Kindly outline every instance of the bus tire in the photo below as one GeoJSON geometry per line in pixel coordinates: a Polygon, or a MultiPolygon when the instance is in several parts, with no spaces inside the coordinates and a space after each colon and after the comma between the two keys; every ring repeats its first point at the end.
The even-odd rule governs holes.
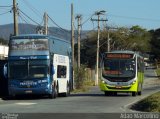
{"type": "Polygon", "coordinates": [[[109,96],[109,92],[107,91],[103,92],[105,93],[105,96],[109,96]]]}
{"type": "Polygon", "coordinates": [[[138,91],[138,95],[142,95],[142,91],[138,91]]]}
{"type": "Polygon", "coordinates": [[[136,96],[136,92],[132,92],[132,96],[136,97],[134,96],[136,96]]]}
{"type": "Polygon", "coordinates": [[[141,89],[138,93],[138,95],[142,95],[143,85],[142,86],[143,82],[142,81],[141,85],[141,89]]]}
{"type": "Polygon", "coordinates": [[[117,96],[117,92],[113,92],[113,96],[117,96]]]}
{"type": "Polygon", "coordinates": [[[68,97],[70,93],[70,87],[68,82],[66,87],[67,89],[66,88],[67,92],[65,94],[64,92],[64,97],[68,97]]]}
{"type": "Polygon", "coordinates": [[[52,92],[49,96],[50,99],[55,99],[57,96],[57,87],[52,85],[52,92]]]}

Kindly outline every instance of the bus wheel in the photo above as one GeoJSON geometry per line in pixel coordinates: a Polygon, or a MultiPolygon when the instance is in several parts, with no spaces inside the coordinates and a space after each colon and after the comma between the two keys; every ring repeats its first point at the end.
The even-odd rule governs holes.
{"type": "Polygon", "coordinates": [[[132,92],[132,96],[136,96],[136,92],[132,92]]]}
{"type": "Polygon", "coordinates": [[[49,96],[49,98],[54,99],[57,97],[57,90],[56,86],[53,86],[52,84],[52,92],[49,96]]]}
{"type": "Polygon", "coordinates": [[[105,96],[109,96],[111,94],[107,91],[103,92],[105,93],[105,96]]]}
{"type": "Polygon", "coordinates": [[[54,86],[54,98],[56,98],[58,96],[59,92],[59,87],[57,82],[57,85],[54,86]]]}
{"type": "Polygon", "coordinates": [[[142,92],[140,91],[138,91],[138,95],[142,95],[142,92]]]}
{"type": "Polygon", "coordinates": [[[66,91],[68,92],[64,93],[64,97],[65,97],[69,96],[70,92],[70,87],[68,83],[67,82],[66,91]]]}
{"type": "Polygon", "coordinates": [[[113,96],[117,96],[117,92],[113,92],[113,96]]]}

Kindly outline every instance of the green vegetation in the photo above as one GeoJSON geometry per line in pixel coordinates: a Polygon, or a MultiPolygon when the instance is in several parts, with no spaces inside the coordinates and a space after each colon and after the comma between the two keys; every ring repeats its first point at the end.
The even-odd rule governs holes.
{"type": "Polygon", "coordinates": [[[8,41],[2,38],[0,38],[0,44],[4,45],[8,45],[8,41]]]}
{"type": "Polygon", "coordinates": [[[130,108],[132,109],[140,111],[149,112],[160,112],[160,92],[159,92],[157,93],[156,93],[150,96],[139,102],[130,108]]]}
{"type": "Polygon", "coordinates": [[[151,50],[153,54],[154,54],[156,59],[159,60],[160,60],[160,54],[159,56],[160,52],[160,29],[156,29],[158,30],[152,30],[148,32],[150,32],[152,36],[150,44],[151,44],[151,50]]]}
{"type": "Polygon", "coordinates": [[[158,77],[160,78],[160,69],[159,67],[156,71],[158,77]]]}
{"type": "MultiPolygon", "coordinates": [[[[144,52],[150,52],[151,50],[150,42],[151,38],[151,33],[144,29],[139,26],[134,26],[130,28],[128,28],[122,27],[115,30],[111,29],[109,31],[104,29],[104,30],[101,31],[100,36],[100,56],[102,56],[102,53],[107,52],[107,46],[108,34],[109,32],[110,42],[110,49],[113,50],[130,50],[144,52]]],[[[94,67],[95,67],[96,58],[96,54],[97,36],[97,31],[93,31],[89,33],[88,32],[87,38],[82,41],[81,44],[81,63],[86,65],[86,66],[91,68],[94,67]]],[[[75,51],[77,51],[77,44],[75,47],[75,51]]],[[[77,52],[75,52],[75,57],[77,57],[77,52]]]]}
{"type": "Polygon", "coordinates": [[[88,75],[89,75],[87,70],[85,66],[83,64],[80,69],[77,69],[77,67],[75,67],[75,90],[72,92],[84,92],[89,90],[89,87],[94,85],[93,79],[92,81],[89,77],[88,79],[88,75]]]}
{"type": "MultiPolygon", "coordinates": [[[[125,27],[121,27],[116,29],[111,29],[107,30],[105,29],[101,30],[100,35],[99,45],[100,51],[99,50],[100,59],[104,52],[107,52],[107,48],[108,44],[107,43],[108,39],[108,35],[109,33],[110,43],[110,50],[128,50],[137,51],[143,53],[150,53],[152,56],[152,62],[156,61],[160,61],[160,29],[147,31],[146,29],[142,28],[139,26],[133,26],[129,28],[125,27]]],[[[75,78],[77,85],[76,84],[76,89],[80,89],[85,90],[87,89],[83,87],[88,87],[83,85],[90,85],[90,82],[89,84],[85,84],[86,80],[84,73],[85,74],[86,73],[85,70],[86,67],[93,69],[95,68],[96,60],[97,40],[97,30],[94,31],[92,31],[87,34],[86,38],[81,41],[81,56],[81,64],[85,65],[86,66],[84,69],[82,67],[82,69],[78,71],[76,67],[75,70],[75,78]]],[[[75,44],[75,60],[77,60],[77,54],[78,56],[77,48],[77,44],[75,44]]],[[[158,68],[157,72],[158,76],[160,76],[159,72],[160,72],[158,68]]],[[[91,79],[91,82],[93,82],[93,79],[89,78],[91,79]]]]}

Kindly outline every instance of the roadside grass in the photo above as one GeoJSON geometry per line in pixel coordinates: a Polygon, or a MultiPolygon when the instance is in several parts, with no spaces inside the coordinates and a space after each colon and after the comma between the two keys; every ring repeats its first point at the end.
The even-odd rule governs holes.
{"type": "Polygon", "coordinates": [[[159,68],[157,69],[156,70],[157,75],[160,79],[160,68],[159,68]]]}
{"type": "Polygon", "coordinates": [[[131,109],[144,112],[160,112],[160,92],[156,92],[158,93],[152,94],[152,95],[137,103],[131,107],[131,109]]]}
{"type": "Polygon", "coordinates": [[[86,80],[84,81],[82,86],[78,88],[77,87],[72,91],[70,92],[73,93],[85,92],[89,91],[90,87],[94,85],[94,81],[90,80],[86,80]]]}
{"type": "Polygon", "coordinates": [[[88,75],[86,71],[86,66],[84,65],[80,65],[82,66],[78,69],[77,67],[74,67],[75,69],[74,82],[75,80],[75,89],[72,91],[70,92],[73,93],[71,92],[76,93],[81,92],[85,92],[89,91],[89,88],[94,85],[94,81],[92,79],[88,78],[87,79],[88,75]]]}

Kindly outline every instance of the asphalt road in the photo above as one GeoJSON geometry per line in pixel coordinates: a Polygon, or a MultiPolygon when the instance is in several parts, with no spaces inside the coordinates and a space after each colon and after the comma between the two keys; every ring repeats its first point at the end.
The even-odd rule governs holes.
{"type": "MultiPolygon", "coordinates": [[[[41,112],[42,113],[50,113],[50,117],[48,114],[49,119],[53,117],[53,113],[63,113],[67,114],[72,117],[74,117],[73,115],[69,115],[73,113],[81,116],[87,114],[86,119],[88,116],[94,119],[99,113],[101,117],[101,118],[106,116],[101,115],[107,112],[110,117],[109,113],[128,113],[137,112],[129,109],[129,106],[155,92],[160,91],[160,80],[158,80],[153,69],[147,69],[149,70],[145,70],[145,77],[144,82],[143,91],[141,96],[132,97],[131,94],[124,93],[120,93],[119,92],[117,96],[104,96],[104,92],[100,92],[99,87],[91,87],[90,91],[85,93],[72,94],[68,97],[59,97],[55,99],[49,99],[45,97],[41,98],[20,98],[12,100],[0,100],[0,111],[3,115],[0,115],[1,119],[4,115],[4,117],[9,113],[10,114],[17,114],[21,113],[25,114],[21,117],[25,118],[28,113],[33,113],[32,116],[35,114],[41,115],[40,117],[42,117],[41,112]]],[[[61,114],[57,116],[62,116],[61,114]]],[[[18,115],[14,115],[15,117],[18,115]]],[[[65,118],[65,114],[63,117],[65,118]]]]}

